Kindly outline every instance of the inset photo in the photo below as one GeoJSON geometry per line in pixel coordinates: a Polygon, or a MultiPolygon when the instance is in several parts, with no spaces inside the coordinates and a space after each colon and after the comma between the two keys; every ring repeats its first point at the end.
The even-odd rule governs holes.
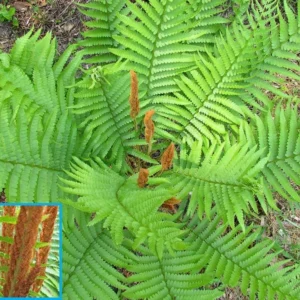
{"type": "Polygon", "coordinates": [[[4,203],[0,205],[0,298],[34,298],[61,299],[61,275],[62,271],[61,246],[61,204],[55,204],[44,205],[36,204],[14,204],[4,203]]]}

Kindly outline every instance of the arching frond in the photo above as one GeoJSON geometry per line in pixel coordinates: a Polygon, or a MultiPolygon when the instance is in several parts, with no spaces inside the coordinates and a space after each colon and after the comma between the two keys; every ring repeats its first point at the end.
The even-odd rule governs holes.
{"type": "Polygon", "coordinates": [[[189,4],[182,0],[171,1],[169,0],[146,2],[140,0],[135,3],[126,0],[126,4],[131,12],[131,15],[119,14],[118,17],[122,22],[117,26],[119,34],[113,37],[122,47],[110,49],[112,53],[120,57],[128,60],[126,68],[135,70],[144,81],[145,99],[151,98],[160,94],[165,94],[172,91],[177,90],[173,77],[182,72],[194,67],[194,58],[193,53],[201,48],[196,45],[188,44],[186,42],[194,39],[202,33],[190,31],[196,21],[193,17],[198,13],[191,10],[189,4]]]}
{"type": "Polygon", "coordinates": [[[206,57],[201,54],[198,65],[199,68],[181,76],[177,82],[180,92],[168,97],[157,97],[153,102],[164,104],[159,110],[157,120],[160,124],[161,136],[167,135],[166,131],[172,129],[174,137],[185,136],[196,139],[205,136],[211,140],[224,135],[228,128],[233,127],[246,117],[253,118],[256,111],[268,111],[274,104],[263,91],[268,91],[282,98],[291,98],[286,92],[277,88],[284,76],[299,80],[299,66],[290,60],[299,61],[297,54],[299,35],[299,30],[297,26],[298,17],[291,10],[285,1],[285,16],[278,10],[275,1],[265,1],[263,8],[257,2],[257,7],[253,7],[252,12],[254,17],[248,16],[249,27],[239,23],[233,23],[230,30],[228,28],[225,35],[216,40],[216,54],[209,50],[206,57]],[[278,14],[280,26],[276,24],[278,14]]]}
{"type": "Polygon", "coordinates": [[[159,189],[153,188],[142,189],[137,186],[137,174],[126,180],[107,166],[99,159],[94,162],[90,166],[79,160],[75,159],[76,164],[72,164],[71,168],[71,172],[67,172],[73,181],[61,179],[67,186],[62,188],[64,191],[71,194],[79,195],[78,201],[74,202],[70,200],[61,200],[66,204],[70,205],[82,211],[96,213],[91,225],[104,220],[104,228],[109,228],[114,240],[117,244],[121,244],[123,240],[123,234],[124,228],[128,228],[132,232],[135,237],[134,248],[142,243],[147,241],[151,251],[161,257],[165,247],[171,252],[175,249],[181,249],[184,245],[179,236],[183,233],[173,221],[171,216],[167,214],[157,212],[158,208],[167,200],[172,197],[172,190],[161,187],[159,189]]]}
{"type": "Polygon", "coordinates": [[[72,155],[79,154],[76,145],[80,138],[77,134],[77,127],[74,117],[68,112],[67,107],[73,103],[73,90],[65,87],[74,83],[74,75],[80,63],[80,56],[76,56],[69,64],[65,65],[75,47],[70,48],[54,62],[55,40],[51,41],[51,35],[47,35],[42,39],[38,41],[39,31],[34,34],[30,32],[17,41],[7,60],[0,62],[0,113],[1,117],[0,158],[1,169],[0,174],[0,187],[5,188],[8,201],[13,202],[41,202],[56,201],[62,194],[57,185],[58,176],[64,176],[62,170],[67,168],[72,155]],[[39,59],[33,59],[33,53],[39,59]]]}
{"type": "Polygon", "coordinates": [[[68,106],[73,104],[73,89],[67,89],[67,86],[74,84],[75,78],[74,76],[81,62],[81,55],[76,55],[68,65],[66,63],[74,51],[75,45],[70,46],[58,59],[54,61],[56,50],[56,41],[51,39],[51,34],[47,34],[44,38],[38,40],[41,31],[37,31],[33,36],[31,30],[28,34],[17,40],[5,65],[0,63],[0,92],[5,91],[5,95],[1,99],[0,105],[5,102],[9,102],[14,112],[14,118],[21,107],[31,113],[38,112],[42,114],[45,112],[51,113],[53,110],[58,108],[62,111],[66,110],[68,106]]]}
{"type": "MultiPolygon", "coordinates": [[[[204,211],[207,218],[210,218],[212,205],[215,203],[219,214],[224,220],[228,220],[230,226],[234,227],[235,216],[244,229],[243,214],[249,211],[250,208],[257,212],[258,210],[255,198],[255,194],[262,193],[257,176],[258,173],[263,167],[267,160],[259,160],[263,151],[257,151],[256,147],[250,148],[248,144],[236,144],[230,147],[224,143],[220,145],[214,144],[207,149],[202,144],[202,142],[195,142],[190,151],[185,147],[181,148],[180,158],[174,162],[173,170],[167,172],[165,176],[172,184],[177,193],[176,198],[183,199],[191,193],[188,209],[188,213],[191,217],[197,208],[199,218],[202,218],[204,211]]],[[[266,204],[261,196],[261,204],[266,211],[266,204]]]]}
{"type": "Polygon", "coordinates": [[[213,277],[207,273],[198,273],[202,268],[202,256],[192,251],[179,251],[173,256],[166,253],[161,260],[151,254],[146,248],[139,249],[143,256],[137,256],[135,261],[127,267],[128,271],[134,274],[127,279],[128,284],[136,283],[127,289],[123,294],[127,299],[149,299],[158,300],[163,299],[167,300],[176,299],[188,300],[193,299],[201,299],[212,300],[222,296],[222,292],[216,289],[212,290],[203,288],[207,285],[212,282],[213,277]]]}
{"type": "MultiPolygon", "coordinates": [[[[122,173],[126,172],[129,168],[126,162],[126,157],[128,153],[140,155],[137,149],[130,151],[137,145],[144,145],[147,143],[138,137],[138,132],[135,131],[133,120],[130,117],[129,95],[130,89],[130,79],[128,73],[116,74],[109,76],[99,74],[106,71],[100,71],[96,68],[93,73],[87,76],[77,84],[77,90],[75,94],[76,101],[73,107],[73,113],[79,116],[80,121],[79,128],[83,130],[83,144],[86,152],[82,155],[87,155],[91,153],[95,156],[99,156],[109,163],[115,165],[122,173]],[[99,76],[99,82],[95,81],[94,76],[99,76]],[[106,76],[105,80],[102,76],[106,76]]],[[[148,160],[153,163],[156,162],[149,157],[148,160]]]]}
{"type": "Polygon", "coordinates": [[[300,270],[299,266],[291,267],[282,267],[288,260],[278,261],[274,262],[278,254],[271,251],[273,244],[269,239],[265,239],[261,242],[255,243],[260,231],[251,233],[252,226],[248,227],[245,233],[241,233],[239,226],[227,233],[227,225],[220,225],[220,217],[216,215],[211,220],[205,219],[199,223],[196,216],[189,222],[188,227],[190,231],[187,241],[191,243],[190,249],[204,256],[204,261],[207,263],[206,272],[212,272],[226,284],[232,287],[240,286],[242,293],[252,299],[268,300],[277,299],[298,299],[300,289],[299,280],[300,270]]]}
{"type": "Polygon", "coordinates": [[[262,155],[267,157],[267,163],[261,171],[265,179],[264,188],[266,196],[271,199],[273,198],[272,193],[274,190],[287,200],[296,201],[300,202],[300,194],[295,190],[294,185],[300,185],[300,136],[299,131],[300,125],[298,108],[299,104],[296,102],[288,102],[285,109],[281,105],[277,105],[274,113],[268,112],[256,118],[252,125],[244,127],[246,133],[242,138],[252,142],[252,144],[258,144],[263,151],[262,155]]]}
{"type": "Polygon", "coordinates": [[[290,92],[282,89],[278,89],[278,85],[282,85],[284,76],[299,81],[299,72],[300,70],[299,63],[300,32],[299,21],[300,19],[299,12],[294,12],[286,0],[282,1],[283,6],[279,8],[277,2],[265,0],[263,6],[256,13],[255,18],[258,19],[261,12],[265,8],[266,3],[275,4],[276,10],[266,10],[266,17],[270,21],[269,29],[262,36],[264,46],[260,52],[260,62],[252,72],[252,77],[248,80],[249,86],[246,93],[242,95],[243,101],[253,106],[253,110],[266,110],[274,105],[263,91],[274,94],[278,98],[291,98],[290,92]]]}
{"type": "Polygon", "coordinates": [[[114,300],[120,299],[114,289],[125,289],[125,277],[115,268],[125,268],[130,263],[134,256],[131,252],[122,246],[116,247],[107,232],[103,231],[101,224],[90,227],[86,227],[87,221],[80,221],[79,228],[75,228],[64,237],[63,254],[63,295],[64,299],[90,299],[101,296],[101,299],[114,300]]]}
{"type": "Polygon", "coordinates": [[[117,33],[116,26],[120,23],[120,19],[116,16],[124,10],[125,14],[125,0],[93,0],[87,3],[78,3],[79,10],[90,19],[84,23],[88,29],[83,32],[84,39],[79,42],[79,45],[83,47],[82,54],[88,58],[83,60],[87,63],[105,63],[117,60],[114,54],[110,53],[109,48],[112,47],[116,47],[118,43],[111,37],[117,33]]]}
{"type": "MultiPolygon", "coordinates": [[[[201,34],[194,39],[186,42],[189,44],[195,44],[199,46],[199,51],[207,51],[208,49],[213,50],[215,42],[215,38],[218,33],[226,28],[226,24],[229,23],[228,18],[223,18],[222,13],[224,16],[224,10],[227,8],[231,9],[227,2],[223,0],[209,0],[205,1],[199,0],[194,1],[190,1],[190,9],[196,13],[194,16],[195,23],[192,30],[201,34]]],[[[236,11],[234,16],[235,18],[238,14],[236,11]]]]}
{"type": "Polygon", "coordinates": [[[227,29],[225,35],[216,40],[217,55],[213,55],[211,52],[207,52],[207,57],[200,55],[197,63],[198,69],[183,75],[176,82],[180,91],[173,96],[156,98],[153,103],[164,104],[159,109],[157,118],[160,128],[163,133],[167,130],[171,130],[175,132],[175,136],[184,136],[200,140],[202,135],[213,141],[216,136],[225,135],[227,129],[226,126],[238,124],[245,114],[244,110],[246,109],[239,98],[249,84],[246,81],[249,77],[254,64],[258,63],[255,57],[255,53],[261,45],[261,40],[255,37],[253,32],[245,26],[241,24],[234,23],[232,30],[227,29]]]}
{"type": "Polygon", "coordinates": [[[64,194],[58,187],[58,176],[64,176],[63,169],[67,169],[72,155],[76,153],[76,130],[75,123],[67,112],[60,116],[55,110],[51,115],[42,117],[38,113],[29,118],[24,111],[20,109],[14,121],[11,121],[13,116],[8,103],[0,105],[0,121],[1,127],[0,150],[0,186],[5,188],[6,196],[10,202],[48,202],[55,201],[64,194]]]}

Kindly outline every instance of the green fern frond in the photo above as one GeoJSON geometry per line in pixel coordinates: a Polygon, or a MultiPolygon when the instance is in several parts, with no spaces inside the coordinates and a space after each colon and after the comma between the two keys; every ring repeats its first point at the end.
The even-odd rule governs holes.
{"type": "Polygon", "coordinates": [[[134,244],[135,248],[142,243],[147,241],[151,251],[161,257],[165,247],[171,252],[175,249],[179,249],[185,247],[180,238],[183,233],[173,221],[171,216],[167,214],[157,212],[158,208],[167,200],[173,196],[171,189],[163,188],[139,188],[137,184],[137,174],[126,180],[104,164],[100,159],[96,159],[90,166],[79,160],[74,157],[76,164],[71,165],[71,172],[67,172],[72,180],[61,179],[67,185],[62,189],[67,193],[79,195],[78,201],[74,202],[70,200],[61,200],[66,204],[70,205],[79,210],[92,213],[95,213],[95,217],[90,224],[91,225],[104,220],[104,227],[110,229],[114,241],[118,244],[122,243],[124,236],[124,227],[128,228],[136,238],[134,244]]]}
{"type": "MultiPolygon", "coordinates": [[[[258,54],[260,63],[252,70],[252,76],[247,82],[249,83],[248,92],[242,95],[242,100],[254,107],[254,111],[266,111],[274,105],[263,91],[270,92],[280,99],[285,98],[290,98],[288,91],[281,89],[277,89],[278,85],[282,85],[284,77],[292,78],[296,80],[300,79],[299,74],[300,68],[298,63],[299,61],[298,52],[300,45],[300,28],[298,24],[300,19],[299,12],[294,14],[287,1],[283,1],[284,8],[279,8],[276,1],[276,10],[272,9],[266,10],[265,18],[270,21],[269,30],[265,31],[262,37],[264,41],[264,46],[258,54]]],[[[264,0],[264,8],[267,3],[274,4],[273,1],[264,0]]],[[[257,15],[261,14],[260,11],[255,10],[257,15]]]]}
{"type": "Polygon", "coordinates": [[[272,193],[274,189],[277,192],[284,198],[291,201],[300,201],[300,194],[295,189],[293,185],[300,185],[300,136],[299,131],[300,125],[298,107],[298,102],[288,102],[285,109],[281,107],[283,104],[277,105],[274,115],[270,112],[265,113],[259,117],[257,116],[251,127],[245,125],[245,135],[243,139],[246,139],[253,144],[258,144],[259,148],[263,150],[262,156],[267,158],[267,163],[261,171],[265,179],[264,186],[265,194],[271,200],[273,198],[272,193]]]}
{"type": "Polygon", "coordinates": [[[0,157],[1,170],[0,177],[0,187],[6,189],[6,194],[10,202],[44,202],[55,201],[64,195],[57,185],[58,176],[64,176],[63,170],[68,169],[71,155],[80,155],[80,148],[84,152],[84,147],[78,148],[80,137],[77,131],[76,119],[68,112],[67,107],[73,104],[74,98],[74,88],[67,89],[66,86],[73,85],[75,80],[75,74],[81,62],[81,55],[75,55],[70,63],[66,64],[74,50],[75,46],[70,46],[58,59],[54,58],[56,41],[51,39],[50,33],[39,41],[40,30],[34,34],[29,33],[17,41],[10,54],[9,61],[4,65],[0,65],[0,92],[1,96],[0,107],[1,122],[0,157]],[[32,59],[33,54],[40,59],[32,59]]]}
{"type": "MultiPolygon", "coordinates": [[[[199,0],[195,1],[190,1],[190,9],[196,13],[194,17],[195,22],[192,31],[201,33],[198,37],[186,43],[191,44],[195,44],[199,46],[199,51],[206,52],[209,48],[212,52],[215,42],[216,35],[226,27],[225,25],[229,22],[228,18],[225,18],[221,15],[224,14],[224,7],[228,6],[227,2],[223,0],[210,0],[206,1],[199,0]]],[[[187,20],[188,23],[192,20],[187,20]]]]}
{"type": "Polygon", "coordinates": [[[195,139],[201,139],[201,136],[205,136],[211,140],[214,140],[216,136],[225,135],[226,131],[226,125],[232,125],[239,124],[240,120],[244,117],[246,108],[240,98],[249,84],[245,81],[250,77],[251,70],[258,61],[254,59],[257,48],[261,47],[261,40],[255,37],[253,32],[245,26],[241,24],[234,23],[231,30],[227,29],[225,35],[216,40],[217,55],[213,55],[211,52],[207,52],[207,56],[200,54],[197,63],[198,69],[192,71],[180,76],[180,79],[175,80],[181,91],[170,98],[160,97],[155,99],[153,103],[162,104],[158,111],[159,115],[157,118],[160,124],[160,129],[164,132],[168,129],[172,129],[176,134],[176,136],[185,136],[195,139]],[[173,118],[173,126],[169,119],[173,118]]]}
{"type": "Polygon", "coordinates": [[[46,111],[50,113],[58,107],[63,111],[70,105],[73,104],[73,93],[65,87],[74,84],[74,76],[81,62],[81,56],[78,54],[74,56],[71,62],[66,65],[66,63],[74,51],[77,46],[71,45],[55,62],[54,58],[56,53],[56,43],[55,39],[51,40],[51,36],[49,33],[43,38],[37,41],[41,31],[37,31],[34,35],[31,31],[29,33],[18,40],[11,51],[10,60],[7,67],[0,65],[0,92],[5,90],[7,96],[0,102],[0,106],[3,101],[10,102],[14,111],[14,118],[20,107],[26,108],[31,113],[39,111],[42,115],[46,111]]]}
{"type": "Polygon", "coordinates": [[[111,37],[117,33],[116,27],[121,21],[117,18],[117,14],[122,12],[123,10],[126,11],[124,0],[94,0],[88,3],[78,3],[80,12],[91,19],[83,23],[88,28],[83,34],[84,39],[79,42],[79,45],[85,48],[81,52],[84,56],[88,56],[83,61],[87,63],[106,63],[116,61],[116,56],[109,51],[109,48],[113,47],[117,47],[118,43],[111,37]]]}
{"type": "MultiPolygon", "coordinates": [[[[211,206],[215,203],[219,214],[224,220],[228,220],[231,227],[234,227],[235,215],[245,231],[243,216],[244,212],[249,212],[250,207],[256,212],[258,212],[257,204],[254,198],[256,194],[262,193],[259,182],[256,178],[258,173],[263,167],[267,160],[259,160],[263,151],[257,151],[255,147],[249,147],[249,144],[236,144],[229,146],[224,143],[220,145],[213,144],[206,150],[201,141],[193,143],[190,151],[187,146],[183,146],[180,153],[180,158],[174,162],[173,170],[169,171],[165,175],[172,184],[177,193],[176,199],[184,199],[191,193],[188,209],[188,215],[193,216],[197,208],[198,217],[202,218],[204,211],[208,219],[211,215],[211,206]]],[[[265,209],[265,203],[262,196],[261,204],[265,209]]]]}
{"type": "Polygon", "coordinates": [[[67,168],[72,155],[76,152],[76,129],[74,121],[67,112],[59,116],[56,110],[51,115],[42,117],[38,114],[34,114],[30,119],[22,109],[19,109],[16,119],[12,122],[12,113],[10,109],[10,105],[7,103],[0,105],[0,122],[1,126],[0,149],[0,186],[5,188],[7,197],[10,202],[48,202],[55,201],[62,196],[62,192],[58,187],[58,176],[64,176],[63,169],[67,168]]]}
{"type": "Polygon", "coordinates": [[[199,273],[203,266],[201,255],[195,253],[195,251],[178,251],[175,255],[165,254],[161,260],[151,254],[147,248],[139,248],[141,255],[137,256],[135,261],[128,266],[127,271],[134,273],[127,280],[128,284],[136,283],[127,289],[123,294],[127,299],[147,299],[158,300],[162,299],[166,300],[177,299],[185,300],[200,299],[212,300],[222,296],[222,292],[218,290],[203,289],[203,286],[210,284],[213,278],[210,273],[199,273]]]}
{"type": "MultiPolygon", "coordinates": [[[[130,81],[129,74],[121,72],[108,76],[98,74],[99,78],[95,81],[94,77],[97,70],[93,73],[85,77],[81,81],[77,83],[77,90],[75,94],[75,104],[72,108],[73,113],[80,116],[79,128],[83,130],[83,145],[85,149],[84,155],[88,155],[91,153],[95,156],[99,156],[108,163],[115,165],[117,169],[124,173],[130,170],[126,162],[126,155],[130,152],[133,156],[139,155],[139,151],[130,149],[137,145],[144,145],[147,143],[138,137],[137,133],[134,129],[134,125],[133,121],[130,117],[130,107],[129,103],[130,81]]],[[[153,162],[149,157],[148,159],[153,162]]]]}
{"type": "Polygon", "coordinates": [[[242,293],[252,299],[268,300],[279,299],[289,299],[298,300],[300,289],[299,280],[300,270],[299,266],[281,268],[288,260],[274,262],[278,253],[270,253],[273,245],[272,241],[265,239],[261,242],[255,243],[260,231],[251,233],[252,226],[248,226],[246,232],[240,233],[240,225],[226,234],[227,225],[220,225],[220,218],[217,214],[211,220],[205,219],[199,223],[196,216],[192,218],[188,225],[190,230],[189,237],[185,240],[191,243],[190,249],[204,256],[204,261],[207,263],[206,272],[212,272],[226,284],[232,287],[240,286],[242,293]]]}
{"type": "Polygon", "coordinates": [[[119,35],[115,35],[114,39],[120,44],[120,48],[115,48],[109,49],[112,53],[128,61],[126,68],[135,70],[144,81],[145,99],[148,99],[160,94],[165,94],[178,89],[172,77],[182,72],[194,67],[194,58],[193,53],[201,48],[196,45],[188,44],[186,42],[194,39],[202,33],[189,31],[195,21],[186,22],[186,20],[192,20],[196,13],[191,10],[189,4],[182,0],[170,1],[171,0],[145,2],[140,0],[135,3],[126,0],[126,4],[131,11],[131,15],[119,14],[118,18],[122,21],[117,27],[120,33],[119,35]]]}
{"type": "Polygon", "coordinates": [[[90,299],[101,296],[101,299],[114,300],[120,299],[114,289],[126,289],[124,283],[126,278],[115,268],[126,268],[134,257],[134,254],[122,246],[116,246],[111,239],[107,232],[103,231],[101,224],[90,227],[86,227],[87,220],[82,221],[78,220],[79,224],[79,228],[75,228],[64,237],[63,252],[63,295],[64,299],[90,299]]]}
{"type": "Polygon", "coordinates": [[[227,29],[224,35],[217,39],[215,44],[216,50],[214,55],[210,49],[205,56],[201,55],[198,64],[199,68],[181,76],[177,83],[180,89],[180,93],[176,93],[170,97],[157,97],[153,103],[163,104],[159,111],[159,117],[155,118],[160,122],[160,132],[163,137],[169,128],[176,133],[174,137],[185,136],[199,140],[203,135],[212,140],[225,134],[229,126],[233,127],[241,121],[245,116],[253,118],[256,111],[266,111],[274,105],[264,92],[269,91],[282,98],[291,98],[287,93],[276,87],[282,80],[278,74],[299,80],[299,66],[290,60],[298,61],[297,53],[299,37],[299,30],[296,25],[297,19],[285,3],[285,8],[288,21],[278,12],[275,2],[266,0],[264,7],[252,8],[254,18],[250,16],[245,19],[249,23],[249,27],[237,22],[232,24],[231,29],[227,29]],[[276,21],[276,14],[278,14],[280,22],[278,27],[276,21]],[[177,121],[170,122],[170,118],[177,121]]]}

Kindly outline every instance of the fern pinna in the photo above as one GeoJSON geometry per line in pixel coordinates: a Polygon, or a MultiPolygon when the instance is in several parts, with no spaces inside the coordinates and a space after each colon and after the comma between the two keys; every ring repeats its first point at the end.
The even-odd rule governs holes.
{"type": "Polygon", "coordinates": [[[299,260],[290,261],[286,252],[267,237],[258,225],[260,216],[281,210],[277,198],[294,208],[299,204],[300,146],[299,99],[297,94],[284,87],[291,80],[299,82],[300,3],[272,0],[255,1],[195,0],[132,1],[94,0],[78,7],[88,18],[82,40],[68,48],[60,57],[55,56],[56,43],[49,33],[40,39],[40,32],[30,32],[18,40],[10,53],[0,53],[0,188],[4,188],[8,202],[62,202],[64,210],[63,223],[64,230],[63,293],[65,299],[219,299],[227,287],[238,287],[250,299],[300,299],[299,260]]]}

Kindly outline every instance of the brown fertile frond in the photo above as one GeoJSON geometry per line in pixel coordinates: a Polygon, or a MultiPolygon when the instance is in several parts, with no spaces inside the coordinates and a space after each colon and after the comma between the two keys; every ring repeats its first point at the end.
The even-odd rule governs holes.
{"type": "Polygon", "coordinates": [[[11,249],[9,271],[7,275],[7,279],[4,288],[4,296],[15,296],[20,293],[21,285],[25,277],[26,279],[30,270],[30,264],[33,256],[33,252],[35,244],[37,240],[39,224],[41,222],[44,210],[44,207],[30,207],[22,206],[21,208],[16,227],[16,231],[14,239],[14,243],[11,249]]]}
{"type": "Polygon", "coordinates": [[[19,284],[19,288],[20,287],[14,296],[19,297],[26,297],[28,294],[32,285],[36,279],[38,277],[41,270],[41,266],[39,265],[35,265],[30,271],[26,279],[23,279],[22,283],[19,284]]]}
{"type": "Polygon", "coordinates": [[[145,141],[146,139],[147,143],[150,143],[152,138],[154,134],[154,124],[152,120],[152,116],[156,113],[155,112],[154,110],[149,110],[151,111],[146,112],[144,119],[145,131],[145,141]]]}
{"type": "Polygon", "coordinates": [[[147,169],[141,168],[139,172],[138,180],[137,181],[138,185],[140,188],[144,187],[147,183],[149,175],[149,171],[147,169]]]}
{"type": "Polygon", "coordinates": [[[162,170],[166,170],[170,168],[172,164],[173,156],[174,158],[175,147],[174,143],[171,143],[168,147],[164,152],[161,158],[161,160],[162,170]]]}
{"type": "Polygon", "coordinates": [[[169,209],[174,212],[176,211],[175,206],[176,205],[180,203],[182,201],[180,200],[179,200],[173,197],[174,198],[172,198],[168,200],[163,203],[162,207],[165,208],[169,209]]]}
{"type": "Polygon", "coordinates": [[[132,70],[130,72],[131,84],[131,88],[129,100],[130,106],[130,115],[132,119],[135,119],[139,112],[140,111],[138,93],[138,81],[136,73],[132,70]]]}
{"type": "Polygon", "coordinates": [[[11,247],[9,269],[6,276],[5,284],[3,290],[3,296],[8,297],[9,295],[9,290],[10,292],[13,277],[15,268],[16,268],[18,257],[22,243],[23,234],[24,234],[26,220],[27,216],[27,212],[26,207],[21,207],[20,213],[19,213],[16,226],[16,233],[15,233],[13,246],[11,247]]]}
{"type": "MultiPolygon", "coordinates": [[[[56,206],[48,206],[50,207],[46,207],[44,214],[49,216],[48,217],[48,218],[43,221],[42,224],[42,230],[40,236],[40,241],[43,242],[50,243],[52,239],[53,231],[54,231],[55,223],[58,211],[58,207],[56,206]]],[[[38,250],[38,255],[37,259],[38,261],[41,265],[45,265],[47,263],[48,257],[50,250],[50,246],[45,246],[47,247],[43,247],[38,250]]],[[[38,293],[42,286],[44,280],[42,279],[38,279],[35,283],[33,289],[34,291],[38,293]]],[[[40,269],[39,276],[45,276],[45,273],[46,267],[41,267],[40,269]]]]}

